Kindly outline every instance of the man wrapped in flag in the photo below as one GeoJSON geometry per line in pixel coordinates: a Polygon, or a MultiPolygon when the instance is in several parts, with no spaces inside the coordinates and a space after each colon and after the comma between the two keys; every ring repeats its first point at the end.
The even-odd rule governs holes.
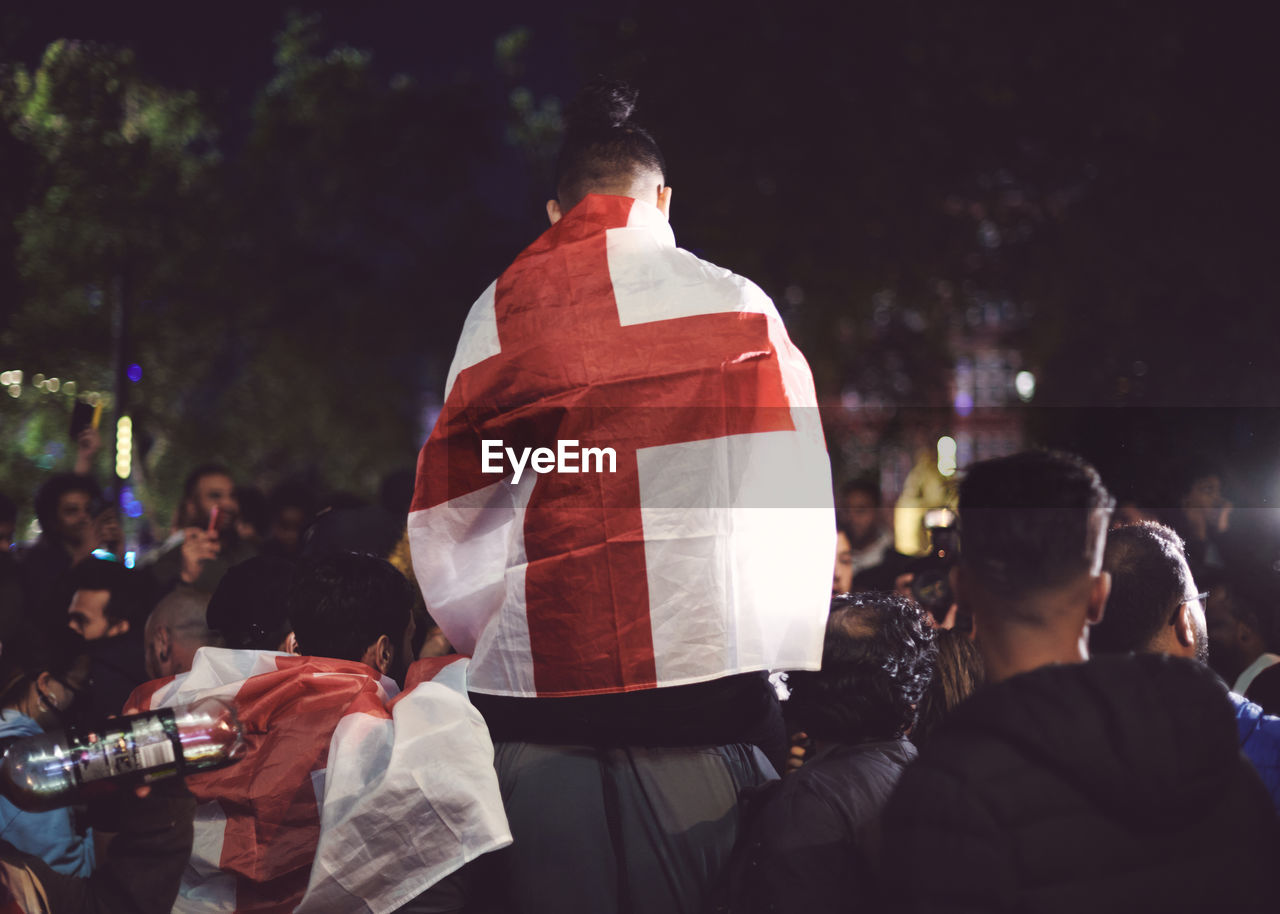
{"type": "Polygon", "coordinates": [[[570,111],[548,230],[516,259],[469,312],[449,375],[443,413],[422,452],[409,528],[415,570],[429,610],[457,649],[472,656],[468,689],[494,734],[499,777],[515,843],[503,856],[511,910],[696,911],[734,838],[738,789],[775,775],[758,746],[782,756],[786,739],[765,670],[819,667],[835,539],[829,468],[809,368],[791,342],[773,304],[754,284],[677,248],[667,218],[671,197],[661,153],[650,135],[630,119],[636,93],[621,84],[599,82],[585,89],[570,111]]]}
{"type": "Polygon", "coordinates": [[[232,766],[189,776],[186,783],[198,800],[194,848],[173,910],[181,914],[209,912],[385,914],[414,901],[422,910],[451,910],[431,903],[458,895],[458,885],[441,883],[471,860],[511,842],[494,773],[492,746],[484,722],[465,697],[465,658],[446,666],[424,660],[406,670],[408,641],[412,639],[411,585],[387,563],[369,556],[341,555],[304,565],[290,595],[289,611],[301,649],[320,656],[297,656],[275,652],[201,648],[190,672],[143,685],[131,696],[129,711],[180,705],[215,695],[235,703],[247,744],[243,758],[232,766]],[[403,693],[388,673],[407,678],[403,693]]]}

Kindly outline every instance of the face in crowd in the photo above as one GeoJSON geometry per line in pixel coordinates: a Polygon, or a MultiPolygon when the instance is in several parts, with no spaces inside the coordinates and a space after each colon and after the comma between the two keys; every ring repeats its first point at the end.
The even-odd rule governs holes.
{"type": "Polygon", "coordinates": [[[196,480],[192,493],[184,503],[183,526],[207,527],[215,507],[218,511],[216,528],[221,536],[234,531],[240,507],[234,496],[234,481],[227,475],[220,473],[208,473],[196,480]]]}

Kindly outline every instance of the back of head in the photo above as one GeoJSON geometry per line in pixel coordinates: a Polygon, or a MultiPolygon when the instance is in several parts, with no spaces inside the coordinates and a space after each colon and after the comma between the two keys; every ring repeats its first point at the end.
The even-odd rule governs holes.
{"type": "Polygon", "coordinates": [[[359,661],[369,647],[385,634],[395,646],[399,644],[409,626],[415,590],[405,577],[388,562],[376,557],[351,553],[332,553],[300,565],[289,594],[288,611],[299,649],[305,655],[359,661]]]}
{"type": "Polygon", "coordinates": [[[6,642],[0,655],[0,707],[13,707],[42,673],[46,672],[58,679],[64,679],[81,658],[88,656],[87,644],[79,634],[67,627],[48,629],[30,625],[22,628],[6,642]]]}
{"type": "Polygon", "coordinates": [[[787,679],[792,692],[788,704],[794,720],[816,739],[852,744],[872,740],[886,740],[902,736],[914,724],[918,705],[932,677],[936,655],[933,630],[926,612],[914,601],[897,594],[864,592],[834,597],[825,637],[821,670],[792,672],[787,679]]]}
{"type": "Polygon", "coordinates": [[[1092,653],[1148,652],[1156,639],[1170,623],[1171,614],[1191,591],[1192,583],[1185,559],[1183,541],[1171,528],[1158,523],[1144,522],[1114,529],[1109,533],[1104,554],[1104,569],[1111,574],[1111,589],[1104,617],[1090,629],[1089,646],[1092,653]]]}
{"type": "Polygon", "coordinates": [[[1077,456],[1048,451],[1029,451],[972,465],[959,486],[959,522],[962,564],[993,594],[1010,601],[1067,585],[1082,575],[1099,573],[1107,527],[1114,503],[1095,469],[1077,456]]]}
{"type": "Polygon", "coordinates": [[[565,133],[556,168],[556,195],[565,213],[591,192],[632,196],[636,187],[651,178],[664,185],[666,181],[665,161],[653,137],[631,119],[638,93],[625,83],[605,79],[601,77],[584,87],[567,109],[565,133]]]}
{"type": "Polygon", "coordinates": [[[277,650],[290,631],[287,600],[294,572],[294,564],[284,559],[270,556],[254,556],[231,567],[220,581],[207,606],[206,621],[208,628],[220,634],[229,648],[249,650],[277,650]]]}
{"type": "Polygon", "coordinates": [[[202,646],[217,644],[222,640],[219,635],[210,629],[207,623],[207,610],[212,595],[191,587],[178,587],[162,598],[156,605],[147,621],[147,632],[158,626],[164,626],[176,637],[186,642],[202,646]]]}

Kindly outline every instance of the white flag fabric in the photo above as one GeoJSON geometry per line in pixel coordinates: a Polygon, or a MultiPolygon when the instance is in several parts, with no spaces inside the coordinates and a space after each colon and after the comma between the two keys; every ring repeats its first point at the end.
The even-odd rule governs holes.
{"type": "Polygon", "coordinates": [[[409,526],[415,570],[429,610],[458,650],[473,655],[469,684],[474,691],[514,697],[601,694],[691,683],[763,669],[818,668],[836,543],[829,465],[810,371],[768,297],[756,285],[678,248],[664,215],[651,205],[625,196],[590,195],[529,247],[474,305],[462,331],[441,416],[422,451],[409,526]]]}
{"type": "Polygon", "coordinates": [[[224,768],[188,776],[187,784],[200,801],[193,854],[174,912],[387,912],[397,908],[477,856],[510,843],[486,725],[465,697],[466,659],[415,663],[405,692],[364,664],[275,653],[201,648],[190,673],[142,685],[129,700],[129,712],[185,704],[213,695],[234,702],[247,740],[243,758],[224,768]]]}

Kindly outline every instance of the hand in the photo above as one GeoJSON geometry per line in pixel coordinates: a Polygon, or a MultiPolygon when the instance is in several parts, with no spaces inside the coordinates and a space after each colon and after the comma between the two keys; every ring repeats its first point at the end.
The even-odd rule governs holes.
{"type": "Polygon", "coordinates": [[[793,734],[790,738],[791,745],[785,766],[784,775],[792,773],[802,767],[805,762],[808,751],[809,739],[804,730],[793,734]]]}
{"type": "Polygon", "coordinates": [[[1231,502],[1225,501],[1218,516],[1217,531],[1220,534],[1224,534],[1229,530],[1230,516],[1234,506],[1231,502]]]}
{"type": "Polygon", "coordinates": [[[90,473],[93,459],[101,448],[101,437],[99,431],[95,428],[88,426],[78,434],[76,441],[77,454],[75,462],[74,471],[79,474],[86,475],[90,473]]]}
{"type": "Polygon", "coordinates": [[[184,538],[181,549],[182,559],[182,569],[180,575],[182,582],[195,585],[201,574],[206,563],[219,555],[221,547],[217,532],[210,532],[197,527],[189,527],[184,532],[184,538]]]}

